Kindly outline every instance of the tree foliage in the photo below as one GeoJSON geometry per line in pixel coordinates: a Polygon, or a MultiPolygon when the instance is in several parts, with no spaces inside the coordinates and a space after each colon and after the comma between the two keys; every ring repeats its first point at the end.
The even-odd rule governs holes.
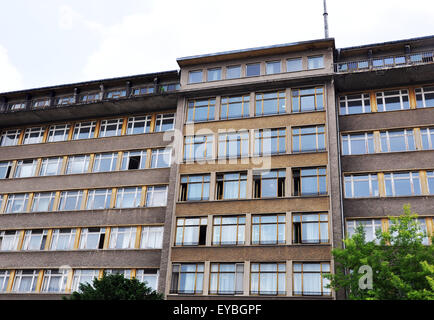
{"type": "Polygon", "coordinates": [[[428,300],[434,300],[434,245],[423,245],[423,240],[426,235],[421,231],[417,218],[417,214],[412,213],[410,207],[406,205],[404,209],[404,214],[398,217],[389,217],[390,223],[388,230],[384,232],[378,231],[376,235],[377,241],[366,241],[363,227],[359,226],[353,236],[344,240],[344,248],[337,248],[332,250],[336,267],[335,273],[326,276],[330,281],[330,287],[336,290],[345,290],[348,299],[367,300],[405,300],[409,299],[428,300]],[[367,265],[372,271],[372,286],[367,285],[368,277],[367,272],[360,272],[367,267],[360,268],[367,265]]]}
{"type": "Polygon", "coordinates": [[[108,275],[104,273],[101,279],[94,278],[93,283],[81,283],[79,286],[79,291],[74,291],[69,298],[65,297],[63,298],[67,300],[159,300],[163,299],[163,295],[155,291],[144,283],[134,278],[129,280],[120,274],[112,274],[108,275]]]}

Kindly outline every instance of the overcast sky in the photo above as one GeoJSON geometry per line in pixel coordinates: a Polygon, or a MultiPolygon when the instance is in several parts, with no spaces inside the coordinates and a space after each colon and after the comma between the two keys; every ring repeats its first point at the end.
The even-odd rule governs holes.
{"type": "MultiPolygon", "coordinates": [[[[186,56],[323,38],[323,0],[315,0],[139,0],[0,0],[0,92],[146,73],[178,69],[176,58],[186,56]]],[[[434,0],[328,0],[330,38],[335,38],[337,47],[343,47],[425,36],[434,34],[434,0]]]]}

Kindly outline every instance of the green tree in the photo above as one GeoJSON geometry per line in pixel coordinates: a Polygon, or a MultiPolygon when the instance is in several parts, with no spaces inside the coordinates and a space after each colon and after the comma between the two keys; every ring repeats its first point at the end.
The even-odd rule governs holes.
{"type": "Polygon", "coordinates": [[[335,290],[345,290],[348,299],[363,300],[383,300],[434,299],[434,245],[423,245],[423,240],[426,235],[421,230],[417,219],[417,215],[411,212],[410,206],[406,205],[404,209],[404,214],[398,217],[389,217],[390,225],[387,232],[378,231],[376,235],[377,241],[366,241],[363,227],[359,226],[353,236],[344,240],[344,248],[337,248],[332,250],[336,267],[335,274],[325,275],[331,281],[329,286],[335,290]]]}
{"type": "Polygon", "coordinates": [[[79,285],[79,291],[74,291],[70,297],[62,297],[66,300],[159,300],[163,299],[163,295],[155,291],[144,283],[134,278],[129,280],[120,274],[112,274],[108,275],[104,273],[101,279],[94,278],[92,285],[88,283],[83,283],[79,285]]]}

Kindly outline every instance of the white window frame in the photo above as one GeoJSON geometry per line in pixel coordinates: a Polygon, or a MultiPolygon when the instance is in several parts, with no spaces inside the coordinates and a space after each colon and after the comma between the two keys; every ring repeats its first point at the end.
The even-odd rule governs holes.
{"type": "Polygon", "coordinates": [[[346,221],[346,235],[347,237],[351,237],[355,234],[357,230],[356,230],[359,225],[363,225],[365,233],[365,239],[366,241],[370,241],[370,239],[379,243],[377,238],[376,236],[376,232],[378,229],[382,231],[382,224],[381,219],[351,219],[346,221]],[[369,230],[365,227],[370,227],[370,234],[368,234],[367,230],[369,230]],[[350,232],[350,229],[352,229],[352,232],[350,232]],[[364,223],[361,222],[366,222],[364,223]]]}
{"type": "Polygon", "coordinates": [[[38,160],[35,159],[31,160],[21,160],[17,161],[16,169],[15,170],[14,174],[14,178],[22,178],[31,177],[35,176],[36,172],[37,165],[37,161],[38,160]],[[28,176],[24,173],[28,171],[22,169],[28,169],[31,168],[31,172],[28,176]],[[32,161],[31,163],[28,161],[32,161]]]}
{"type": "Polygon", "coordinates": [[[163,132],[170,131],[174,130],[175,124],[175,114],[173,113],[165,113],[163,114],[157,114],[156,119],[155,128],[154,132],[163,132]],[[167,120],[172,120],[172,127],[169,129],[163,131],[162,126],[163,128],[163,122],[167,120]]]}
{"type": "Polygon", "coordinates": [[[378,110],[378,112],[384,112],[395,111],[393,110],[387,110],[387,106],[386,99],[389,98],[394,98],[399,97],[400,101],[400,110],[406,110],[410,109],[410,106],[409,93],[407,89],[404,89],[400,90],[394,90],[377,92],[376,95],[378,110]],[[407,99],[406,103],[407,107],[404,106],[404,101],[403,97],[406,97],[407,99]],[[382,104],[382,106],[383,110],[380,110],[380,105],[382,104]],[[382,101],[382,103],[378,103],[378,99],[382,101]],[[399,93],[393,94],[391,93],[394,92],[396,91],[399,93]]]}
{"type": "Polygon", "coordinates": [[[21,129],[15,129],[13,130],[9,130],[2,132],[1,138],[0,141],[0,146],[13,146],[18,145],[19,139],[21,133],[21,129]],[[6,138],[9,137],[10,137],[13,136],[12,142],[7,142],[11,139],[6,138]]]}
{"type": "Polygon", "coordinates": [[[339,98],[339,105],[340,115],[347,115],[356,114],[371,113],[370,98],[370,97],[369,93],[363,93],[359,94],[341,96],[339,98]],[[361,101],[362,105],[362,113],[349,113],[349,110],[348,103],[354,101],[361,101]],[[345,105],[345,113],[341,113],[341,105],[344,101],[345,105]],[[367,99],[369,102],[368,107],[365,103],[367,99]],[[354,97],[356,96],[360,96],[357,98],[353,98],[349,99],[349,97],[354,97]]]}
{"type": "Polygon", "coordinates": [[[90,121],[86,122],[77,123],[74,125],[74,129],[73,133],[72,140],[78,140],[89,139],[94,138],[96,127],[96,122],[94,121],[90,121]],[[85,129],[89,129],[89,132],[87,133],[87,137],[79,138],[80,135],[82,130],[84,130],[85,129]]]}
{"type": "Polygon", "coordinates": [[[92,284],[94,278],[98,278],[99,274],[99,269],[75,269],[73,275],[73,279],[71,288],[71,292],[76,291],[80,291],[79,289],[79,285],[86,282],[90,284],[92,284]]]}
{"type": "Polygon", "coordinates": [[[170,167],[171,163],[172,148],[161,148],[159,149],[152,149],[151,154],[151,168],[166,168],[170,167]]]}
{"type": "Polygon", "coordinates": [[[43,230],[37,229],[39,230],[26,230],[25,233],[23,243],[21,249],[21,250],[26,251],[40,251],[45,249],[47,238],[48,230],[43,230]],[[34,248],[36,244],[37,248],[34,248]]]}
{"type": "Polygon", "coordinates": [[[83,191],[81,190],[71,190],[69,191],[62,191],[60,194],[58,209],[58,211],[73,211],[80,210],[82,201],[83,201],[83,191]],[[76,198],[75,201],[75,208],[73,209],[65,209],[65,205],[67,202],[68,198],[76,198]],[[74,194],[77,193],[76,195],[74,194]]]}
{"type": "Polygon", "coordinates": [[[23,193],[19,194],[9,194],[7,200],[5,211],[5,213],[9,214],[26,212],[29,199],[29,194],[27,193],[23,193]],[[10,211],[11,207],[13,207],[15,202],[18,202],[16,201],[21,201],[23,202],[21,206],[22,210],[18,211],[10,211]]]}
{"type": "Polygon", "coordinates": [[[102,250],[100,249],[99,249],[99,245],[103,236],[105,240],[106,232],[106,228],[102,227],[90,227],[88,228],[82,228],[81,230],[79,242],[79,249],[82,250],[102,250]],[[91,236],[93,235],[97,236],[98,239],[96,243],[96,248],[94,247],[89,247],[90,245],[88,241],[89,236],[91,236]],[[98,231],[94,230],[89,231],[89,229],[99,229],[98,231]]]}
{"type": "Polygon", "coordinates": [[[399,130],[392,130],[380,131],[380,142],[381,152],[403,152],[401,151],[391,151],[390,140],[390,136],[391,134],[396,137],[398,136],[400,137],[404,137],[405,147],[405,151],[415,151],[416,149],[416,144],[415,137],[413,129],[403,129],[399,130]],[[409,146],[409,139],[413,139],[413,145],[414,149],[410,149],[409,146]],[[384,138],[387,148],[387,150],[383,150],[383,142],[384,138]]]}
{"type": "Polygon", "coordinates": [[[110,234],[109,245],[109,249],[135,249],[135,244],[137,233],[137,229],[136,225],[131,227],[117,227],[111,228],[110,234]],[[121,242],[120,244],[118,243],[119,239],[121,242]]]}
{"type": "Polygon", "coordinates": [[[92,172],[109,172],[116,171],[116,167],[118,156],[118,152],[113,152],[111,153],[103,153],[95,154],[94,159],[93,165],[92,172]],[[101,162],[108,160],[109,160],[110,164],[109,166],[109,170],[101,170],[101,162]]]}
{"type": "Polygon", "coordinates": [[[68,270],[66,269],[46,269],[48,270],[44,270],[43,281],[42,280],[41,292],[47,292],[58,293],[65,292],[66,290],[66,286],[68,275],[68,270]],[[53,288],[55,289],[54,291],[52,286],[52,282],[57,281],[58,278],[58,283],[56,283],[56,284],[57,288],[53,288]]]}
{"type": "Polygon", "coordinates": [[[344,187],[346,184],[346,182],[350,182],[351,186],[351,197],[346,197],[347,191],[346,189],[345,192],[345,198],[361,198],[355,196],[354,189],[355,182],[362,181],[368,181],[369,183],[369,193],[370,193],[369,197],[379,197],[379,188],[380,188],[377,174],[367,174],[363,175],[354,175],[344,176],[344,187]],[[377,181],[378,190],[376,190],[378,194],[375,194],[375,190],[373,188],[373,181],[377,181]],[[360,178],[358,177],[363,177],[365,178],[355,180],[355,178],[360,178]],[[368,177],[366,179],[365,176],[366,176],[368,177]]]}
{"type": "Polygon", "coordinates": [[[151,115],[146,115],[144,116],[137,116],[128,118],[126,135],[140,134],[149,133],[151,129],[151,115]],[[136,124],[142,124],[140,123],[144,123],[143,130],[143,132],[141,132],[135,133],[134,131],[136,127],[136,124]]]}
{"type": "Polygon", "coordinates": [[[122,117],[117,119],[110,119],[102,120],[101,123],[99,132],[98,137],[107,137],[120,136],[122,132],[123,121],[122,117]],[[114,133],[115,134],[110,134],[111,130],[109,131],[106,129],[111,126],[115,126],[114,133]]]}
{"type": "Polygon", "coordinates": [[[122,187],[117,189],[116,197],[115,208],[135,208],[140,207],[141,196],[142,192],[142,187],[122,187]],[[133,203],[134,202],[133,206],[126,206],[124,202],[124,197],[128,195],[133,195],[134,197],[133,203]]]}
{"type": "Polygon", "coordinates": [[[12,292],[23,293],[33,292],[35,291],[38,278],[39,274],[39,270],[33,269],[31,270],[16,270],[15,275],[13,282],[12,292]],[[21,285],[23,278],[30,278],[31,282],[30,283],[30,290],[22,290],[21,285]],[[26,274],[23,273],[26,272],[26,274]]]}
{"type": "Polygon", "coordinates": [[[156,270],[156,272],[152,272],[151,270],[141,269],[137,269],[135,278],[137,279],[141,282],[145,282],[146,281],[148,287],[150,287],[155,290],[157,290],[159,275],[159,270],[156,270]],[[151,278],[149,277],[155,277],[155,281],[154,279],[152,279],[155,283],[155,285],[152,284],[154,283],[150,283],[147,279],[151,278]]]}
{"type": "Polygon", "coordinates": [[[6,230],[4,231],[0,231],[0,251],[14,251],[18,250],[18,247],[20,235],[20,231],[16,230],[8,231],[10,230],[6,230]]]}
{"type": "Polygon", "coordinates": [[[110,206],[111,199],[112,193],[112,189],[108,188],[104,188],[102,189],[93,189],[88,191],[88,193],[86,201],[86,210],[101,210],[99,209],[105,210],[109,208],[110,206]],[[100,197],[101,196],[105,197],[104,198],[104,208],[95,208],[95,198],[96,196],[100,197]]]}
{"type": "Polygon", "coordinates": [[[168,186],[166,185],[164,186],[148,186],[146,192],[146,207],[162,207],[167,206],[167,198],[168,186]],[[164,202],[160,203],[156,203],[155,195],[162,194],[164,193],[165,197],[165,198],[164,202]]]}
{"type": "Polygon", "coordinates": [[[417,103],[417,108],[425,108],[434,107],[434,105],[427,106],[426,103],[425,94],[434,94],[434,87],[421,87],[415,89],[416,101],[418,101],[418,96],[422,96],[421,97],[422,106],[419,106],[419,103],[417,103]]]}
{"type": "Polygon", "coordinates": [[[373,151],[372,153],[375,153],[375,147],[374,136],[372,132],[366,132],[364,133],[342,134],[341,139],[342,143],[342,155],[351,155],[356,154],[354,155],[365,154],[370,154],[369,149],[369,141],[371,140],[373,151]],[[365,147],[365,152],[363,153],[353,153],[352,150],[352,141],[356,141],[359,140],[364,141],[365,147]],[[348,145],[348,153],[344,153],[344,141],[347,141],[348,145]],[[361,135],[363,135],[363,138],[360,138],[361,135]]]}
{"type": "Polygon", "coordinates": [[[143,249],[161,249],[162,247],[164,228],[163,226],[142,226],[140,244],[140,248],[143,249]]]}
{"type": "Polygon", "coordinates": [[[145,169],[146,167],[147,154],[147,150],[140,150],[138,151],[128,151],[123,153],[122,158],[121,166],[120,170],[122,171],[129,170],[134,170],[145,169]],[[140,160],[139,167],[136,169],[128,169],[131,158],[132,157],[137,157],[140,156],[140,160]]]}
{"type": "Polygon", "coordinates": [[[61,157],[54,157],[52,158],[46,158],[42,160],[40,169],[39,174],[39,176],[51,176],[58,175],[61,173],[63,158],[61,157]],[[55,167],[56,165],[57,169],[55,174],[47,174],[47,168],[51,166],[55,167]]]}
{"type": "Polygon", "coordinates": [[[406,195],[409,196],[419,195],[423,193],[422,192],[421,179],[419,175],[419,172],[392,172],[388,173],[385,173],[384,176],[385,190],[386,196],[391,197],[397,196],[396,193],[396,185],[395,187],[396,180],[402,180],[409,181],[411,189],[411,195],[406,195]],[[419,188],[420,194],[415,193],[415,181],[413,180],[419,180],[419,188]],[[391,185],[392,193],[391,195],[387,195],[387,182],[390,181],[391,185]],[[407,177],[397,177],[396,174],[407,174],[409,175],[408,179],[407,177]]]}
{"type": "Polygon", "coordinates": [[[434,149],[434,143],[433,139],[434,135],[434,127],[429,127],[425,128],[421,128],[420,130],[421,132],[422,146],[423,150],[430,150],[434,149]],[[425,135],[426,135],[426,139],[428,144],[428,149],[423,148],[423,140],[425,135]]]}
{"type": "Polygon", "coordinates": [[[67,141],[71,127],[70,124],[65,124],[61,125],[53,125],[49,127],[49,130],[47,138],[47,142],[54,142],[67,141]],[[56,139],[57,135],[56,134],[57,132],[61,132],[62,134],[60,139],[56,139]]]}
{"type": "Polygon", "coordinates": [[[49,248],[49,250],[53,251],[64,250],[73,250],[74,248],[74,243],[76,235],[76,229],[72,228],[71,229],[67,228],[63,228],[65,229],[53,229],[52,233],[51,242],[49,248]],[[62,237],[63,238],[67,239],[65,243],[67,243],[66,247],[59,248],[59,241],[62,237]]]}
{"type": "MultiPolygon", "coordinates": [[[[41,212],[39,208],[40,201],[43,199],[48,199],[49,201],[48,211],[53,211],[54,207],[54,203],[56,192],[38,192],[34,194],[34,195],[30,211],[33,212],[41,212]]],[[[42,212],[44,212],[47,210],[43,210],[42,212]]]]}
{"type": "Polygon", "coordinates": [[[10,275],[10,271],[8,270],[0,270],[0,293],[2,293],[6,292],[9,281],[10,275]]]}
{"type": "Polygon", "coordinates": [[[77,156],[72,156],[68,157],[67,162],[65,174],[80,174],[87,173],[89,168],[90,160],[90,156],[88,155],[75,155],[77,156]],[[76,166],[80,169],[79,170],[75,172],[71,172],[76,166]]]}
{"type": "Polygon", "coordinates": [[[42,143],[45,130],[47,130],[43,127],[31,127],[33,128],[28,128],[25,130],[24,137],[22,142],[23,146],[25,144],[35,144],[42,143]],[[31,137],[32,134],[36,134],[39,136],[35,137],[31,137]]]}

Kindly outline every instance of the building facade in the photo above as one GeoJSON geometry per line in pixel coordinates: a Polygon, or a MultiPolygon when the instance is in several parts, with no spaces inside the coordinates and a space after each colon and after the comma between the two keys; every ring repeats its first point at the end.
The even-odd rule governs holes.
{"type": "Polygon", "coordinates": [[[433,232],[434,192],[434,108],[433,36],[336,50],[333,38],[181,58],[177,60],[180,70],[4,93],[0,95],[0,299],[56,299],[78,289],[78,284],[114,271],[146,282],[170,299],[338,299],[343,297],[328,289],[322,275],[334,271],[331,249],[342,246],[342,239],[360,224],[364,225],[370,237],[375,237],[375,230],[388,228],[388,216],[401,214],[403,204],[408,203],[420,214],[420,223],[428,234],[433,232]]]}

